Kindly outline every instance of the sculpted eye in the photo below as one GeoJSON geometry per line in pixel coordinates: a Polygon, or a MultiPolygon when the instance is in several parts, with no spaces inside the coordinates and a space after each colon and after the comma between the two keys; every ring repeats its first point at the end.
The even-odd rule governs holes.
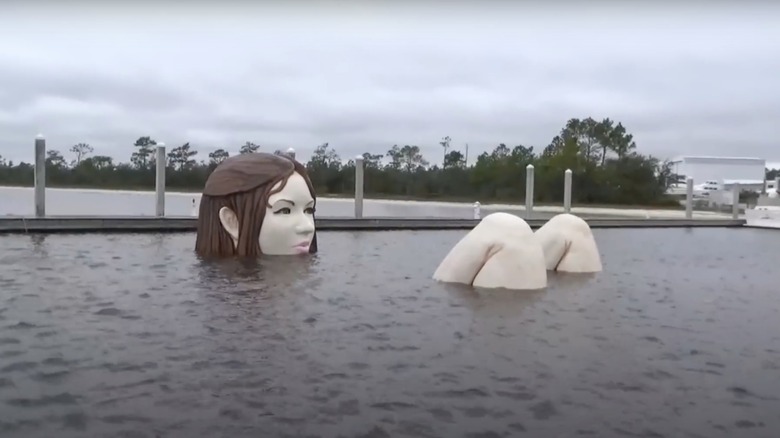
{"type": "Polygon", "coordinates": [[[315,209],[314,207],[309,207],[304,210],[306,214],[314,215],[315,209]]]}
{"type": "Polygon", "coordinates": [[[284,208],[279,209],[274,212],[274,214],[284,214],[286,215],[291,213],[291,212],[290,208],[286,207],[282,207],[284,208]]]}

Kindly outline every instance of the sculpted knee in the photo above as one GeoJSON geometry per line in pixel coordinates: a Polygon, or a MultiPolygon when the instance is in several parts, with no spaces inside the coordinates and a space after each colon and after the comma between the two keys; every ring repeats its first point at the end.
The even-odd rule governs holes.
{"type": "Polygon", "coordinates": [[[599,272],[603,269],[597,244],[590,228],[586,221],[574,215],[566,213],[558,215],[552,218],[535,232],[534,235],[544,251],[544,256],[547,269],[561,272],[586,273],[599,272]]]}
{"type": "Polygon", "coordinates": [[[477,287],[519,289],[537,289],[546,287],[547,281],[544,254],[540,245],[534,238],[532,229],[522,218],[506,213],[494,213],[487,216],[452,248],[435,272],[433,278],[438,281],[468,284],[477,287]]]}

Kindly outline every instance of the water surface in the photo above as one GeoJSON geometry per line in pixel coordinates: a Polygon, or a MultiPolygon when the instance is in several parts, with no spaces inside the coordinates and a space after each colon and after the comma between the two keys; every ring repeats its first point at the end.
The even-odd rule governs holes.
{"type": "Polygon", "coordinates": [[[547,290],[530,293],[479,291],[439,284],[429,279],[434,268],[463,232],[320,232],[321,252],[317,257],[255,263],[203,263],[192,255],[194,234],[0,236],[0,437],[274,437],[291,436],[393,437],[616,436],[637,437],[775,437],[780,423],[780,338],[776,256],[780,234],[769,230],[727,229],[595,230],[606,270],[595,276],[554,275],[547,290]]]}

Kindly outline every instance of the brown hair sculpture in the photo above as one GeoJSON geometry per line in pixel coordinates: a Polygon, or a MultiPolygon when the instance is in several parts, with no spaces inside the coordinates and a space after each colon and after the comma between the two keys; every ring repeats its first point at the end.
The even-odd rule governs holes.
{"type": "Polygon", "coordinates": [[[256,257],[262,254],[281,255],[317,252],[317,242],[314,221],[315,192],[304,166],[290,157],[266,153],[249,153],[230,157],[221,162],[208,177],[203,190],[198,214],[195,250],[198,255],[208,257],[248,256],[256,257]]]}

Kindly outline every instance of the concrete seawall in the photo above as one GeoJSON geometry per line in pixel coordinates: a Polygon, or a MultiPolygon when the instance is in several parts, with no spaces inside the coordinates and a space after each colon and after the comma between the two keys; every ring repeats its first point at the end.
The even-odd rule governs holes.
{"type": "MultiPolygon", "coordinates": [[[[0,217],[0,233],[58,233],[157,232],[192,232],[196,230],[197,219],[193,217],[137,217],[105,216],[98,217],[88,216],[51,216],[42,218],[28,217],[0,217]]],[[[373,217],[360,219],[325,217],[316,219],[317,229],[323,231],[373,231],[396,230],[464,230],[473,228],[479,221],[474,219],[373,217]]],[[[741,227],[745,225],[745,219],[684,219],[584,218],[592,228],[668,228],[691,227],[741,227]]],[[[527,221],[532,228],[537,228],[543,225],[548,219],[531,219],[527,221]]]]}

